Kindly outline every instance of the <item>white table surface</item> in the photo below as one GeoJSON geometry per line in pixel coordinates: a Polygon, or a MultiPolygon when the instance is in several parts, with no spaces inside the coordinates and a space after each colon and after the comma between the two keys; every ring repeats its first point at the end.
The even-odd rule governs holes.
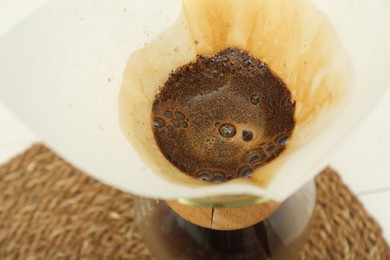
{"type": "MultiPolygon", "coordinates": [[[[388,206],[390,199],[390,94],[389,91],[383,98],[368,119],[359,128],[340,148],[336,150],[331,166],[338,171],[346,183],[359,198],[366,208],[382,227],[386,239],[390,242],[390,209],[388,206]]],[[[35,142],[40,140],[1,103],[0,104],[0,164],[5,162],[17,154],[22,152],[35,142]]],[[[9,30],[19,22],[37,9],[50,0],[0,0],[0,36],[9,30]]]]}

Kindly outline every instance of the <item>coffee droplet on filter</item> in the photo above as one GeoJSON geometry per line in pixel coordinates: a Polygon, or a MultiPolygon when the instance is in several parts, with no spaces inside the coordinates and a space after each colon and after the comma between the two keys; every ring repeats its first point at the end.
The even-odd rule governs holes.
{"type": "Polygon", "coordinates": [[[250,59],[247,59],[243,61],[243,67],[245,68],[249,67],[252,63],[250,59]]]}
{"type": "Polygon", "coordinates": [[[225,180],[225,175],[222,173],[214,173],[211,178],[211,181],[214,183],[223,183],[225,180]]]}
{"type": "Polygon", "coordinates": [[[202,170],[204,171],[199,171],[201,172],[197,173],[196,178],[203,181],[210,181],[211,177],[211,173],[209,171],[205,170],[202,170]]]}
{"type": "Polygon", "coordinates": [[[166,124],[164,120],[160,118],[155,118],[153,122],[154,126],[157,128],[161,128],[165,126],[166,124]]]}
{"type": "Polygon", "coordinates": [[[235,136],[236,134],[236,129],[234,125],[230,124],[223,124],[219,126],[219,131],[220,135],[226,138],[231,138],[235,136]]]}
{"type": "Polygon", "coordinates": [[[266,153],[263,151],[261,147],[256,147],[258,148],[254,148],[245,153],[241,161],[244,163],[251,164],[256,161],[266,161],[267,157],[266,153]]]}
{"type": "Polygon", "coordinates": [[[281,146],[287,145],[286,144],[288,141],[288,136],[286,135],[282,135],[278,137],[277,136],[276,143],[281,146]]]}
{"type": "Polygon", "coordinates": [[[226,176],[226,180],[228,181],[234,179],[234,175],[230,173],[228,173],[224,176],[226,176]]]}
{"type": "Polygon", "coordinates": [[[248,166],[242,166],[244,167],[239,168],[238,173],[240,177],[249,178],[252,176],[253,172],[253,170],[248,166]]]}
{"type": "Polygon", "coordinates": [[[256,170],[261,168],[261,166],[262,168],[264,164],[261,162],[254,162],[252,165],[253,169],[256,170]]]}
{"type": "Polygon", "coordinates": [[[265,148],[268,153],[270,153],[274,151],[275,149],[275,145],[271,143],[270,143],[266,145],[266,148],[265,148]]]}
{"type": "Polygon", "coordinates": [[[257,94],[252,94],[250,98],[251,103],[254,105],[255,105],[259,104],[260,100],[260,96],[257,94]]]}
{"type": "Polygon", "coordinates": [[[184,114],[183,114],[180,112],[175,112],[175,115],[176,119],[181,120],[183,120],[185,118],[184,114]]]}
{"type": "Polygon", "coordinates": [[[253,132],[245,130],[242,132],[242,137],[243,141],[248,142],[252,140],[253,138],[253,132]]]}
{"type": "Polygon", "coordinates": [[[170,111],[165,111],[164,114],[165,117],[169,118],[173,118],[173,113],[170,111]]]}
{"type": "Polygon", "coordinates": [[[272,72],[266,64],[259,60],[243,49],[234,47],[224,49],[212,56],[198,56],[196,60],[173,71],[155,98],[152,109],[153,131],[156,142],[164,157],[182,172],[199,180],[214,183],[220,183],[239,178],[251,178],[256,171],[275,158],[284,150],[295,125],[294,115],[295,111],[295,102],[291,101],[291,94],[281,79],[272,72]],[[171,107],[172,111],[166,109],[171,107]]]}

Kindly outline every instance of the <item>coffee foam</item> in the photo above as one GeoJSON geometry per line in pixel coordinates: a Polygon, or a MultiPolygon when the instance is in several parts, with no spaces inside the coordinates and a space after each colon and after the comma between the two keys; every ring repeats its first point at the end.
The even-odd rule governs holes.
{"type": "Polygon", "coordinates": [[[170,76],[168,80],[160,90],[153,103],[152,113],[153,129],[157,144],[167,160],[183,172],[204,181],[219,183],[236,178],[243,177],[250,178],[253,172],[278,156],[283,151],[295,124],[294,117],[294,104],[291,100],[291,94],[281,79],[272,73],[267,65],[257,59],[244,50],[235,47],[224,49],[212,56],[199,56],[195,61],[177,69],[170,76]],[[251,158],[247,158],[248,152],[256,152],[251,158]],[[264,151],[264,156],[259,156],[259,150],[264,151]],[[242,168],[248,169],[242,172],[242,168]]]}

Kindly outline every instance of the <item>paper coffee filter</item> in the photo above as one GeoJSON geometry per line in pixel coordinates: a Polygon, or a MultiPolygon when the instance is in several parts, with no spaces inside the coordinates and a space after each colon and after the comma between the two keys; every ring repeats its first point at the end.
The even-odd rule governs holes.
{"type": "Polygon", "coordinates": [[[44,6],[0,39],[0,98],[13,111],[53,149],[67,160],[95,178],[126,191],[149,197],[175,198],[202,197],[225,194],[249,194],[283,200],[315,175],[327,163],[335,148],[371,110],[390,82],[390,75],[386,70],[390,65],[390,33],[389,3],[383,0],[361,3],[346,1],[314,1],[315,9],[306,1],[168,1],[110,1],[104,0],[70,1],[56,0],[44,6]],[[297,103],[296,119],[297,125],[284,153],[278,158],[255,174],[253,181],[234,181],[221,185],[205,185],[179,172],[164,159],[153,139],[150,122],[150,108],[159,88],[168,77],[170,71],[195,59],[197,55],[212,54],[230,44],[244,48],[263,61],[285,81],[297,103]]]}

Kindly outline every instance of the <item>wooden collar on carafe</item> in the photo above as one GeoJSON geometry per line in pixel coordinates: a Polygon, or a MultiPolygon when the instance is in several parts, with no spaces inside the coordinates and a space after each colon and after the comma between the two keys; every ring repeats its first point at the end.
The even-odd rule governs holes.
{"type": "Polygon", "coordinates": [[[268,217],[279,207],[278,203],[271,201],[262,204],[231,208],[221,207],[208,207],[190,206],[182,204],[176,201],[166,201],[172,210],[180,216],[192,223],[200,226],[216,230],[235,230],[245,228],[256,224],[264,220],[268,217]]]}

